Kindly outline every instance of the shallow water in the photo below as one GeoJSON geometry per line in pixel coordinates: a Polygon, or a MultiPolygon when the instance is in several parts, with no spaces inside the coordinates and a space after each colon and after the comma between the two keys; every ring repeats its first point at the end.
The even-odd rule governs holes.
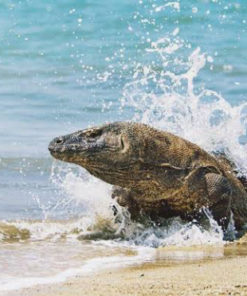
{"type": "MultiPolygon", "coordinates": [[[[247,111],[246,82],[247,68],[245,56],[247,41],[247,4],[242,1],[168,1],[153,0],[147,1],[108,1],[103,4],[99,1],[47,1],[37,2],[25,1],[0,1],[0,53],[0,140],[0,266],[0,282],[9,287],[18,280],[18,288],[30,281],[30,277],[36,277],[33,283],[57,274],[59,279],[81,271],[88,260],[113,254],[117,256],[126,255],[126,249],[135,253],[134,260],[141,262],[142,258],[138,255],[144,247],[152,253],[158,247],[224,244],[222,231],[213,220],[209,212],[207,227],[174,219],[159,228],[151,224],[145,227],[129,221],[128,214],[119,210],[119,216],[114,218],[110,194],[111,186],[89,176],[83,169],[51,160],[46,147],[53,137],[92,125],[115,120],[136,120],[172,132],[200,145],[209,152],[223,151],[235,162],[242,175],[247,173],[247,111]],[[22,273],[18,266],[26,266],[28,270],[22,273]],[[44,264],[51,273],[43,273],[44,264]],[[43,261],[44,253],[49,260],[43,261]]],[[[168,261],[184,255],[165,250],[163,257],[168,261]]],[[[121,262],[128,262],[127,257],[121,257],[121,262]]],[[[198,250],[199,258],[203,250],[198,250]]]]}
{"type": "Polygon", "coordinates": [[[151,265],[152,267],[161,266],[166,267],[180,264],[197,263],[213,260],[219,260],[239,257],[247,255],[246,245],[229,245],[225,246],[221,244],[211,246],[171,247],[166,247],[155,249],[148,247],[137,247],[113,244],[102,241],[98,242],[56,242],[56,243],[45,241],[41,242],[10,244],[2,244],[0,247],[1,252],[0,261],[0,267],[5,271],[1,277],[0,282],[1,287],[0,291],[0,295],[5,295],[10,291],[34,286],[40,284],[49,284],[62,282],[75,276],[88,275],[94,275],[102,271],[128,267],[142,267],[143,270],[151,265]]]}

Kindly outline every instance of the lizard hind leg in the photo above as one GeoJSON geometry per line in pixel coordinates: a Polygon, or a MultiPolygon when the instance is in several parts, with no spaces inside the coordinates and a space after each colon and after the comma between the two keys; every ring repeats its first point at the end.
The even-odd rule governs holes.
{"type": "Polygon", "coordinates": [[[213,173],[209,173],[205,175],[205,176],[207,187],[209,200],[211,205],[209,208],[213,216],[213,217],[223,229],[225,232],[227,228],[230,221],[231,215],[231,208],[232,190],[231,185],[227,179],[223,176],[218,174],[213,173]]]}

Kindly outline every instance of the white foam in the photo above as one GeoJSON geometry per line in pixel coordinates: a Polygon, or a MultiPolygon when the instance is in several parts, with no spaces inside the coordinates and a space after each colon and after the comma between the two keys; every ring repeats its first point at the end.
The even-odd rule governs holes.
{"type": "Polygon", "coordinates": [[[78,268],[74,268],[68,269],[64,271],[53,276],[45,277],[10,278],[0,279],[0,291],[4,292],[5,291],[17,290],[30,287],[37,285],[43,285],[63,282],[70,278],[77,276],[81,276],[100,271],[104,269],[109,269],[129,266],[131,265],[140,264],[152,258],[154,254],[154,250],[147,248],[139,248],[138,251],[138,255],[134,256],[118,256],[104,257],[91,259],[85,262],[84,265],[78,268]]]}
{"type": "Polygon", "coordinates": [[[101,215],[108,215],[108,209],[109,205],[111,190],[112,186],[90,175],[81,168],[65,164],[58,162],[54,162],[52,169],[51,178],[52,182],[56,184],[74,203],[83,203],[86,211],[96,214],[96,213],[100,212],[101,215]]]}

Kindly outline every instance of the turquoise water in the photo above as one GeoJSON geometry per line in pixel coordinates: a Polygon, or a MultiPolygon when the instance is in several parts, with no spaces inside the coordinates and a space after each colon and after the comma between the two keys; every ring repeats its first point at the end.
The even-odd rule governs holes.
{"type": "Polygon", "coordinates": [[[196,85],[202,84],[222,94],[225,99],[233,104],[239,104],[246,99],[246,78],[247,68],[245,55],[247,43],[247,4],[243,1],[181,1],[179,10],[171,6],[155,11],[170,1],[126,1],[93,1],[41,1],[0,1],[0,8],[0,54],[1,77],[0,82],[0,100],[1,104],[0,131],[1,142],[0,153],[2,157],[35,156],[47,156],[47,144],[53,136],[106,121],[132,119],[132,109],[127,108],[119,115],[119,99],[121,98],[124,85],[132,79],[136,64],[146,65],[153,61],[158,72],[162,69],[159,58],[145,51],[153,42],[172,33],[174,29],[179,28],[179,37],[189,44],[191,48],[183,47],[178,56],[186,59],[192,50],[200,46],[201,51],[213,57],[213,63],[205,66],[196,80],[196,85]],[[105,82],[99,77],[107,72],[109,77],[105,82]],[[104,103],[109,107],[102,110],[104,103]]]}
{"type": "MultiPolygon", "coordinates": [[[[18,1],[0,0],[0,213],[0,221],[7,221],[19,229],[27,228],[31,235],[31,241],[63,237],[75,232],[81,237],[92,230],[102,232],[109,228],[95,226],[95,217],[102,214],[104,219],[112,220],[111,213],[110,186],[92,178],[83,169],[53,161],[49,155],[47,148],[49,142],[53,137],[90,126],[116,120],[138,120],[175,133],[200,145],[208,151],[223,150],[235,162],[242,173],[247,173],[247,86],[246,82],[247,74],[246,52],[247,44],[247,2],[238,0],[168,1],[153,0],[97,1],[18,1]],[[76,226],[50,225],[53,220],[62,222],[66,220],[76,222],[76,226]],[[91,219],[81,222],[85,215],[91,219]]],[[[175,221],[168,230],[150,229],[146,231],[130,229],[126,236],[129,242],[134,237],[134,244],[153,246],[181,243],[190,238],[191,244],[222,241],[222,233],[214,224],[209,232],[203,232],[200,228],[175,221]]],[[[11,231],[2,230],[0,222],[0,241],[12,241],[11,231]]],[[[13,238],[19,242],[21,233],[13,238]]],[[[109,231],[118,233],[120,228],[109,231]]],[[[13,251],[13,258],[20,256],[13,251]]],[[[36,251],[37,259],[41,251],[36,251]]]]}

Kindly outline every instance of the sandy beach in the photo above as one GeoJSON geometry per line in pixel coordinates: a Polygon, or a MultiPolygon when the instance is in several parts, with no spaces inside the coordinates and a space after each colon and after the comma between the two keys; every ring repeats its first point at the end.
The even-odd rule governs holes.
{"type": "MultiPolygon", "coordinates": [[[[159,251],[161,255],[158,260],[126,268],[121,268],[106,270],[86,276],[78,276],[63,283],[48,285],[41,285],[16,291],[8,292],[0,295],[11,296],[79,296],[83,295],[87,296],[125,295],[136,295],[140,296],[153,295],[161,296],[168,295],[247,295],[247,261],[246,250],[247,246],[244,244],[224,247],[224,257],[197,259],[171,261],[161,259],[163,254],[167,252],[163,250],[159,251]]],[[[209,253],[214,254],[218,248],[209,249],[209,253]]],[[[183,251],[188,255],[191,251],[191,248],[183,251]]]]}

